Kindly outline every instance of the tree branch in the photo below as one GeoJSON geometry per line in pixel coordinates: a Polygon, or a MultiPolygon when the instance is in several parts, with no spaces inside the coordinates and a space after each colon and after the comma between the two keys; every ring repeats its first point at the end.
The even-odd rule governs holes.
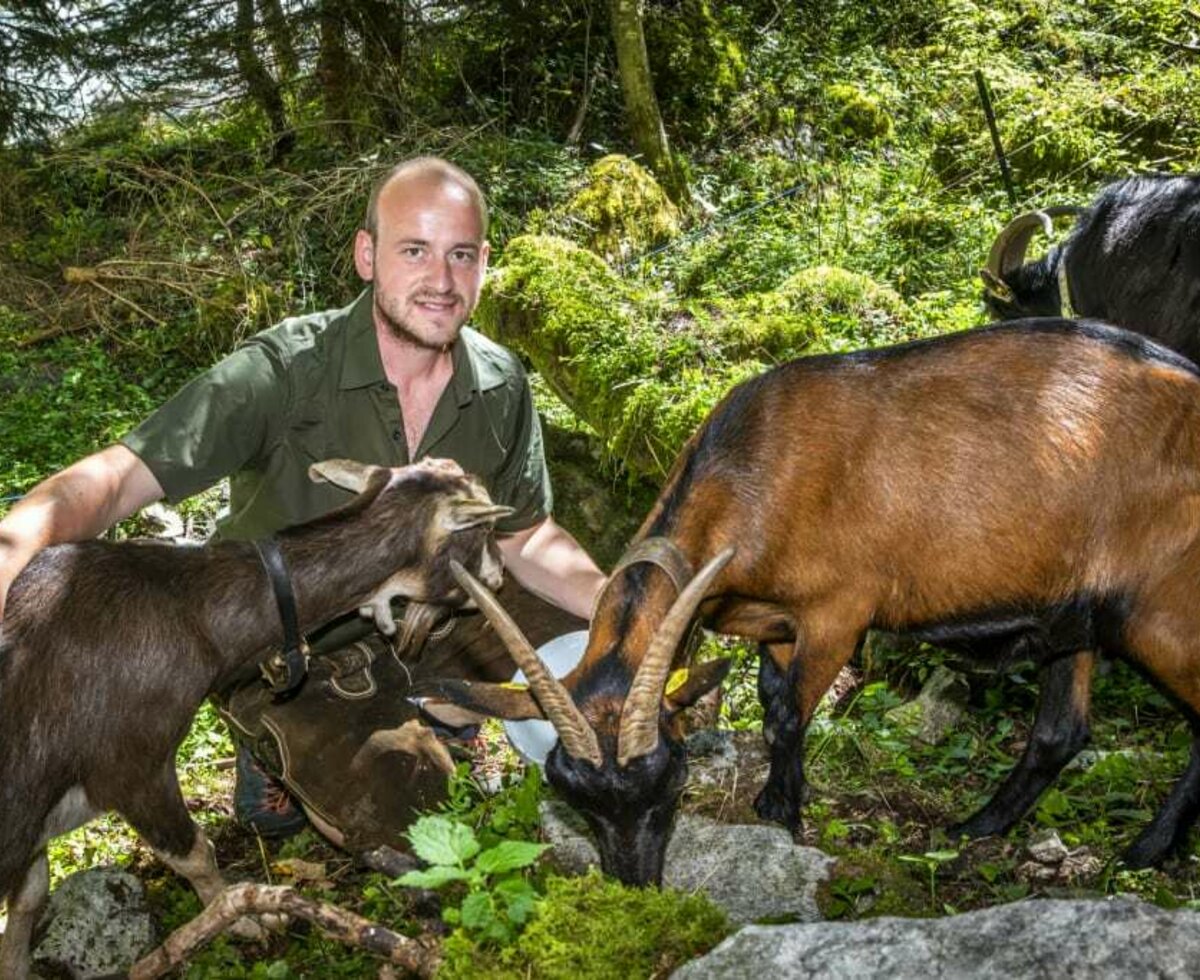
{"type": "Polygon", "coordinates": [[[366,950],[403,969],[410,975],[422,978],[432,977],[440,961],[440,951],[436,943],[427,939],[411,939],[369,921],[343,908],[305,898],[290,887],[244,883],[228,887],[196,917],[173,932],[162,945],[137,962],[130,971],[130,980],[155,980],[181,964],[194,952],[245,915],[281,914],[310,921],[331,939],[366,950]]]}

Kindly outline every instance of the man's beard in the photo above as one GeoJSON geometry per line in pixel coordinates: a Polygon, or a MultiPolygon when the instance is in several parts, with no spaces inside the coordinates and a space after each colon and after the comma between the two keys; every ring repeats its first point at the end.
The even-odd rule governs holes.
{"type": "MultiPolygon", "coordinates": [[[[377,292],[374,303],[376,312],[386,325],[394,337],[406,343],[421,349],[433,351],[444,352],[456,341],[462,325],[461,323],[456,326],[453,335],[449,340],[435,342],[423,337],[415,331],[401,318],[392,314],[381,302],[377,292]]],[[[462,306],[461,298],[456,295],[452,298],[462,306]]]]}

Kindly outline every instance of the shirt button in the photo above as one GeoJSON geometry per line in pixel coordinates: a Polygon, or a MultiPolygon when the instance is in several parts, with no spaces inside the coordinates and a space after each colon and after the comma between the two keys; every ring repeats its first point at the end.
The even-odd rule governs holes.
{"type": "Polygon", "coordinates": [[[377,390],[382,393],[389,393],[391,390],[391,385],[387,382],[380,382],[377,386],[377,390]]]}
{"type": "Polygon", "coordinates": [[[404,433],[402,429],[398,428],[393,430],[392,435],[393,441],[399,442],[404,439],[404,433]]]}

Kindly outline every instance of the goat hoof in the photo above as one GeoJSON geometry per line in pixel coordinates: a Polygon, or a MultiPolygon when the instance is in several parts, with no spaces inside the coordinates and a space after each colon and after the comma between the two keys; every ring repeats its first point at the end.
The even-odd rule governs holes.
{"type": "Polygon", "coordinates": [[[1138,838],[1121,856],[1121,860],[1128,869],[1142,869],[1157,866],[1166,858],[1171,849],[1169,844],[1165,845],[1153,839],[1142,836],[1138,838]]]}
{"type": "Polygon", "coordinates": [[[787,795],[774,789],[768,784],[757,796],[754,803],[754,810],[760,818],[783,825],[794,834],[800,829],[799,807],[789,799],[787,795]]]}

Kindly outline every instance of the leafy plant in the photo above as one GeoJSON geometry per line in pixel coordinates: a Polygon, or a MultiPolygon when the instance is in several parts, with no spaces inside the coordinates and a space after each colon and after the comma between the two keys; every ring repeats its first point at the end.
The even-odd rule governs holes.
{"type": "Polygon", "coordinates": [[[451,883],[463,882],[468,892],[458,907],[448,906],[443,909],[443,919],[453,925],[460,925],[467,933],[484,941],[503,945],[513,940],[532,914],[537,893],[532,884],[518,872],[534,864],[548,845],[525,841],[505,840],[485,850],[470,826],[445,816],[420,817],[406,833],[416,855],[430,865],[427,869],[409,872],[398,879],[398,883],[409,887],[439,889],[451,883]]]}

